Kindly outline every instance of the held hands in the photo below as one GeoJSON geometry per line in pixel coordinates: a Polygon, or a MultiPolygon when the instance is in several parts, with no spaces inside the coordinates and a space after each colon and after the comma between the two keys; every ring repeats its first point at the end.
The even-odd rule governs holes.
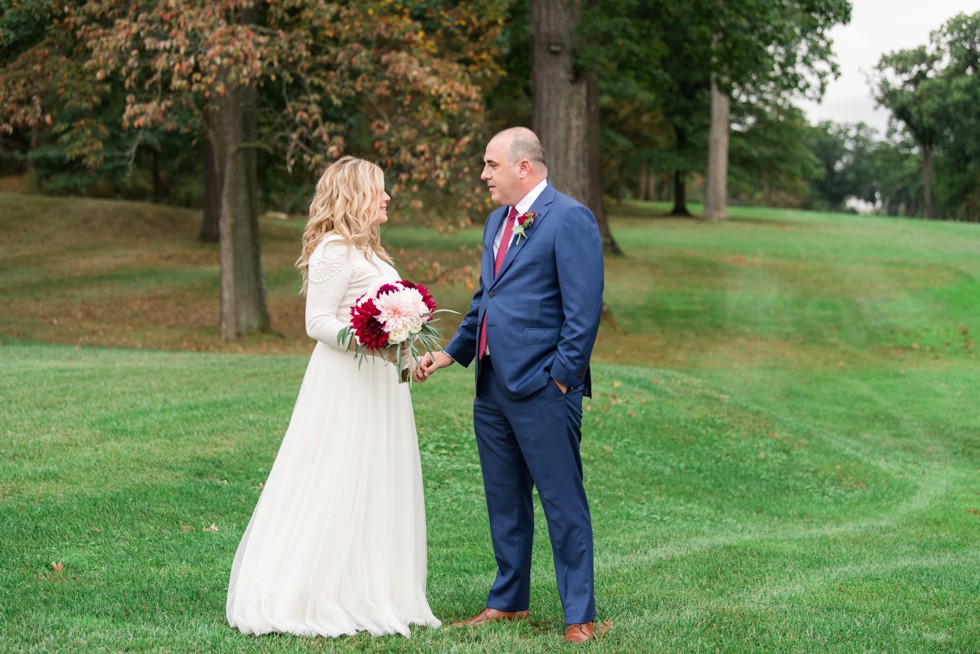
{"type": "Polygon", "coordinates": [[[426,352],[419,361],[419,364],[414,371],[413,378],[415,382],[420,383],[426,381],[430,374],[437,370],[449,366],[455,362],[450,356],[443,352],[426,352]]]}

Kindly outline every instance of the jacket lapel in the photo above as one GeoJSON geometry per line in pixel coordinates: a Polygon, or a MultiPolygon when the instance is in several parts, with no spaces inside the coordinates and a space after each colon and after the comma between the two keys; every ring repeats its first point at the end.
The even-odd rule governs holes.
{"type": "Polygon", "coordinates": [[[509,211],[509,207],[505,206],[499,210],[491,213],[489,218],[484,242],[482,263],[481,268],[484,288],[487,288],[492,285],[494,278],[494,258],[493,243],[497,233],[500,231],[501,226],[509,211]]]}
{"type": "MultiPolygon", "coordinates": [[[[513,241],[507,251],[495,280],[501,278],[507,271],[510,265],[523,249],[525,245],[533,236],[548,213],[556,193],[553,187],[549,183],[532,205],[529,210],[535,213],[534,223],[520,239],[519,243],[513,241]]],[[[491,257],[490,262],[491,278],[493,278],[492,272],[493,260],[491,242],[491,257]]]]}

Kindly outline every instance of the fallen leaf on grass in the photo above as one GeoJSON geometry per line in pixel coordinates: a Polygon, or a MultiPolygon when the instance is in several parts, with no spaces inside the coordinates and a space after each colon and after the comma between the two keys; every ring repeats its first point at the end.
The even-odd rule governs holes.
{"type": "Polygon", "coordinates": [[[971,509],[967,509],[968,512],[975,515],[980,515],[980,510],[971,509]]]}
{"type": "Polygon", "coordinates": [[[212,523],[209,527],[203,528],[203,531],[208,532],[217,532],[219,531],[219,527],[214,523],[212,523]]]}
{"type": "Polygon", "coordinates": [[[53,571],[59,573],[63,571],[63,563],[59,561],[57,562],[51,562],[50,564],[53,571]]]}
{"type": "Polygon", "coordinates": [[[184,525],[181,525],[182,530],[186,532],[190,531],[194,528],[192,526],[187,524],[182,524],[184,525]]]}

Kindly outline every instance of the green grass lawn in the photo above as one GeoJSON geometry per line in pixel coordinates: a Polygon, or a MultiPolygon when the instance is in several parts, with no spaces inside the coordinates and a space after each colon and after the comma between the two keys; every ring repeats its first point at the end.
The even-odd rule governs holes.
{"type": "MultiPolygon", "coordinates": [[[[979,652],[980,631],[980,372],[974,338],[980,327],[980,235],[975,226],[747,209],[721,225],[663,218],[649,204],[614,208],[613,232],[628,256],[607,261],[607,299],[614,321],[603,326],[595,364],[596,399],[585,403],[583,457],[595,528],[598,616],[615,627],[585,652],[979,652]]],[[[311,346],[287,323],[300,317],[292,272],[297,224],[263,225],[276,336],[258,337],[232,347],[215,344],[204,304],[215,300],[213,252],[193,243],[193,215],[141,205],[77,202],[0,195],[0,304],[0,646],[0,652],[311,652],[561,652],[562,623],[544,523],[539,513],[530,622],[474,630],[416,630],[411,638],[361,636],[336,640],[241,636],[224,622],[225,585],[233,555],[289,418],[311,346]],[[89,231],[64,234],[74,216],[89,231]]],[[[494,570],[470,414],[471,371],[452,368],[413,390],[425,481],[429,540],[429,598],[435,613],[449,623],[480,609],[494,570]]],[[[462,231],[444,241],[435,231],[395,226],[384,235],[403,266],[431,285],[443,307],[464,309],[478,232],[462,231]]]]}

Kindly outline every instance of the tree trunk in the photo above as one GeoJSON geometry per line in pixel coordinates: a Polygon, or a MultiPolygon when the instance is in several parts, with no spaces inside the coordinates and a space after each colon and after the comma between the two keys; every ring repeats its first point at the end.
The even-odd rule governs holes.
{"type": "Polygon", "coordinates": [[[637,176],[637,185],[636,196],[638,201],[647,201],[651,199],[649,192],[649,185],[650,173],[648,167],[644,165],[639,169],[637,176]]]}
{"type": "Polygon", "coordinates": [[[923,189],[924,217],[931,220],[936,218],[932,195],[932,172],[933,150],[931,145],[923,146],[923,189]]]}
{"type": "Polygon", "coordinates": [[[612,235],[605,211],[602,177],[602,167],[599,99],[597,78],[593,72],[586,77],[587,95],[586,147],[585,158],[587,165],[587,186],[585,196],[585,204],[591,207],[596,218],[602,241],[604,253],[622,256],[623,252],[612,235]]]}
{"type": "Polygon", "coordinates": [[[530,0],[532,73],[532,128],[538,135],[545,150],[550,180],[562,191],[584,202],[586,171],[582,154],[586,146],[584,136],[587,108],[587,88],[583,79],[576,79],[574,71],[574,45],[573,40],[575,16],[567,0],[530,0]]]}
{"type": "MultiPolygon", "coordinates": [[[[204,178],[203,218],[197,238],[200,242],[217,243],[220,239],[219,222],[221,203],[221,189],[219,180],[218,167],[211,135],[213,131],[208,127],[206,136],[203,140],[204,178]]],[[[206,112],[205,122],[209,123],[213,122],[208,115],[211,112],[206,112]]]]}
{"type": "Polygon", "coordinates": [[[269,330],[271,326],[262,269],[258,228],[256,152],[253,145],[256,137],[255,87],[238,85],[229,75],[224,75],[225,94],[216,94],[213,134],[217,137],[214,147],[219,174],[220,204],[221,295],[220,334],[222,340],[234,340],[247,333],[269,330]]]}
{"type": "Polygon", "coordinates": [[[686,173],[680,169],[674,171],[674,204],[670,215],[675,216],[681,216],[688,217],[692,216],[686,207],[686,188],[685,179],[686,173]]]}
{"type": "Polygon", "coordinates": [[[716,74],[712,73],[711,80],[711,104],[710,131],[704,208],[702,219],[708,221],[723,220],[727,218],[727,178],[729,139],[730,97],[718,87],[716,74]]]}
{"type": "Polygon", "coordinates": [[[570,0],[529,0],[532,35],[532,128],[540,138],[546,154],[549,180],[561,191],[581,201],[593,211],[597,220],[605,251],[616,254],[622,253],[611,234],[605,213],[602,189],[597,82],[593,76],[579,76],[575,68],[574,34],[578,13],[578,4],[570,0]]]}
{"type": "Polygon", "coordinates": [[[658,189],[660,182],[660,173],[656,171],[652,171],[649,166],[644,164],[639,170],[638,177],[637,199],[643,201],[656,201],[660,197],[658,189]]]}

